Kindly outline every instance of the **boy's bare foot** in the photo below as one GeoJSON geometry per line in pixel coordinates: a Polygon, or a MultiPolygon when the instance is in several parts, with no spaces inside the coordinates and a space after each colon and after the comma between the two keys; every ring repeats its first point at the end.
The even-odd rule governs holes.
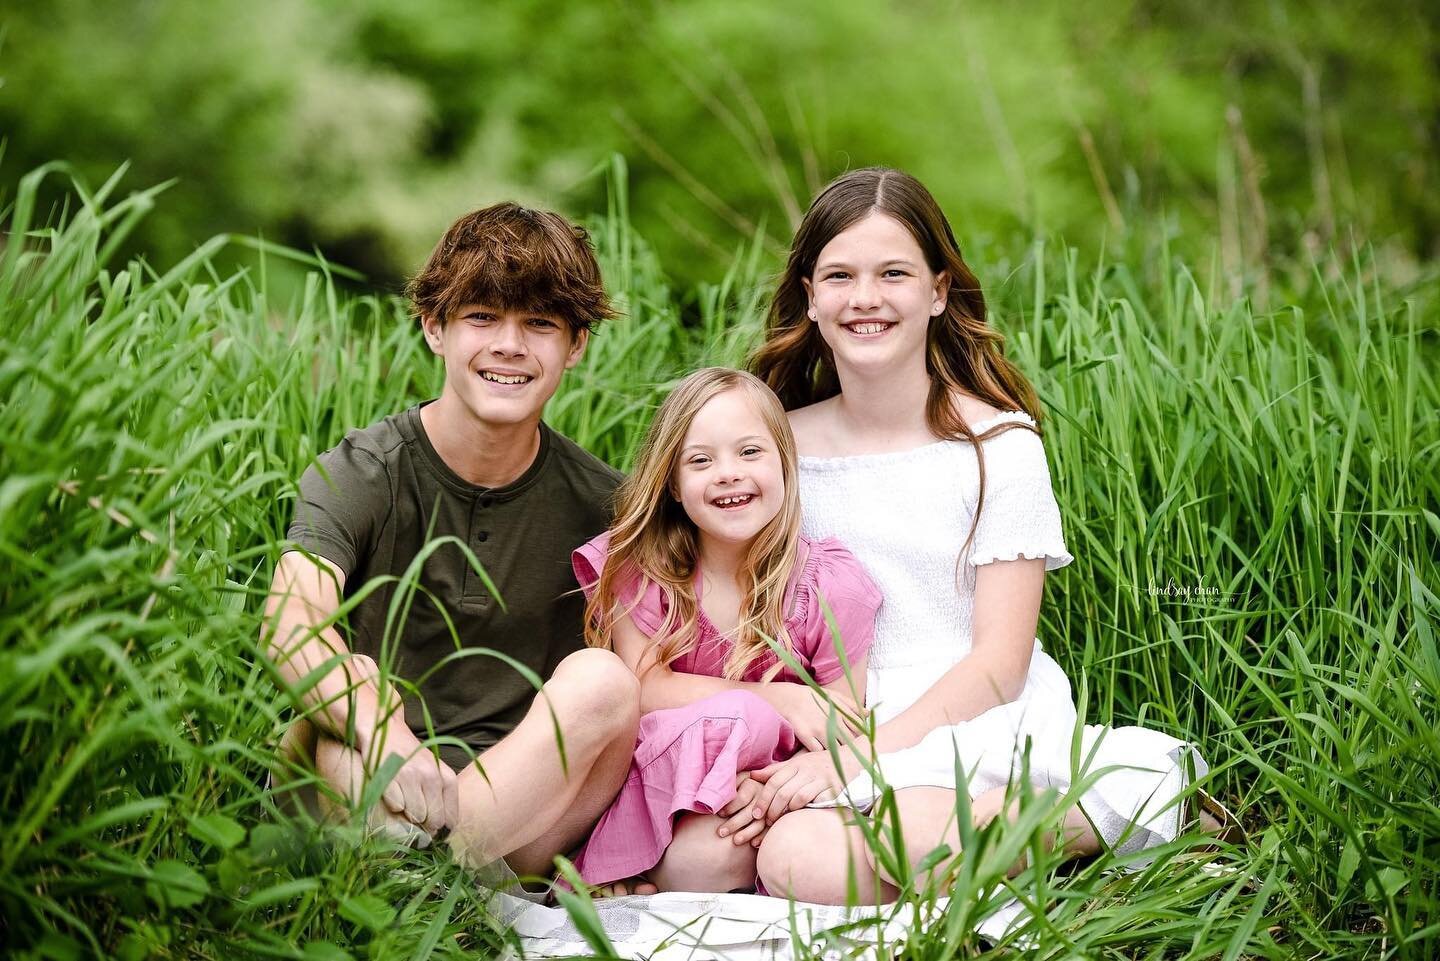
{"type": "Polygon", "coordinates": [[[596,887],[594,893],[596,897],[618,897],[632,895],[651,895],[659,893],[657,886],[642,876],[615,882],[610,884],[596,887]]]}

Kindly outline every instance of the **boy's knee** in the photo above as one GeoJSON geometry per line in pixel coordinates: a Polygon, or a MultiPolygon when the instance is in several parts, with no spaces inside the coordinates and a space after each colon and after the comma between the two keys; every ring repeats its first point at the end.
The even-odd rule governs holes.
{"type": "Polygon", "coordinates": [[[594,725],[619,731],[633,731],[639,712],[639,682],[634,674],[617,655],[610,651],[592,648],[573,653],[562,661],[545,687],[548,696],[562,703],[594,725]]]}
{"type": "Polygon", "coordinates": [[[380,672],[377,662],[370,656],[358,653],[351,653],[346,661],[346,669],[352,683],[365,680],[378,680],[380,672]]]}

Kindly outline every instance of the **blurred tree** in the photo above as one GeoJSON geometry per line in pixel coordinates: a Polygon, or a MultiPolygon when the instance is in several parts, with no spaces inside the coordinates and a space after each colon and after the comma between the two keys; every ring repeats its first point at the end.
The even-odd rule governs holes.
{"type": "Polygon", "coordinates": [[[1440,192],[1434,189],[1440,128],[1435,8],[1418,0],[1337,5],[1135,0],[1038,0],[1023,7],[975,2],[874,3],[857,0],[637,0],[560,5],[533,0],[477,4],[456,0],[214,0],[54,0],[8,7],[0,17],[0,125],[9,141],[0,162],[7,177],[47,159],[66,158],[93,179],[130,159],[137,185],[178,177],[176,190],[138,242],[168,258],[216,230],[255,231],[296,246],[316,246],[390,284],[423,258],[427,245],[459,211],[506,196],[582,213],[603,203],[603,181],[588,174],[615,149],[630,156],[636,224],[680,278],[711,276],[762,223],[778,251],[818,185],[845,168],[877,162],[904,166],[929,183],[966,238],[1057,233],[1073,244],[1152,242],[1158,233],[1217,253],[1235,278],[1305,254],[1306,247],[1362,236],[1416,259],[1440,255],[1440,192]]]}

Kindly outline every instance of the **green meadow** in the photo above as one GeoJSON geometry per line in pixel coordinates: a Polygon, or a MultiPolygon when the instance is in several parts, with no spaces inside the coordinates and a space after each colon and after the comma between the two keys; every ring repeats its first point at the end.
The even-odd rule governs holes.
{"type": "MultiPolygon", "coordinates": [[[[1041,242],[965,241],[1009,355],[1033,379],[1045,407],[1044,436],[1074,564],[1048,577],[1039,636],[1070,676],[1088,721],[1140,723],[1198,742],[1213,767],[1205,788],[1239,817],[1242,829],[1220,844],[1185,836],[1142,871],[1119,872],[1113,856],[1062,866],[1043,856],[1007,883],[1003,869],[1038,833],[1043,810],[971,838],[952,888],[906,890],[899,910],[915,912],[944,892],[950,912],[888,949],[910,960],[970,957],[990,949],[972,933],[975,919],[1016,893],[1039,911],[1022,933],[1026,956],[1045,958],[1432,958],[1440,945],[1440,650],[1440,284],[1432,267],[1397,280],[1365,246],[1328,249],[1244,279],[1182,260],[1163,242],[1131,244],[1105,257],[1041,242]]],[[[135,231],[167,196],[113,180],[87,191],[58,167],[38,169],[4,188],[0,266],[0,878],[0,943],[12,958],[468,958],[500,956],[514,938],[487,918],[483,892],[440,851],[408,851],[292,819],[265,788],[275,744],[295,709],[259,645],[264,599],[302,469],[348,430],[436,393],[442,373],[400,303],[317,258],[238,236],[217,236],[162,269],[130,255],[135,231]]],[[[758,340],[774,256],[759,240],[740,249],[720,282],[682,285],[632,225],[623,169],[616,165],[607,212],[589,224],[622,319],[604,326],[547,411],[551,424],[623,469],[667,384],[700,364],[739,364],[758,340]]],[[[570,907],[606,954],[583,898],[570,907]]],[[[797,944],[799,957],[843,947],[797,944]]]]}

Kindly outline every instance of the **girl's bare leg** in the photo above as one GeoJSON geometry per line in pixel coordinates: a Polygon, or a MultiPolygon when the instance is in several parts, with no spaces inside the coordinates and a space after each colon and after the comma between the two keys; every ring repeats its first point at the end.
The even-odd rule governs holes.
{"type": "Polygon", "coordinates": [[[884,880],[875,870],[862,834],[855,824],[856,813],[847,808],[832,809],[804,809],[784,814],[769,828],[758,851],[757,872],[770,895],[814,903],[846,904],[852,880],[859,904],[888,903],[898,897],[898,889],[884,880]]]}
{"type": "Polygon", "coordinates": [[[646,874],[660,891],[727,892],[752,889],[756,878],[757,849],[749,843],[736,845],[730,837],[718,837],[717,830],[724,819],[716,815],[689,813],[678,816],[672,841],[659,864],[646,874]]]}
{"type": "MultiPolygon", "coordinates": [[[[934,787],[915,787],[896,791],[895,799],[906,850],[906,858],[912,869],[934,850],[942,844],[958,855],[960,848],[955,792],[949,789],[934,787]]],[[[1061,845],[1067,858],[1098,853],[1100,845],[1087,818],[1073,806],[1066,813],[1060,829],[1060,839],[1053,834],[1045,836],[1043,843],[1049,850],[1061,845]]],[[[1017,814],[1018,799],[1012,800],[1010,808],[1006,809],[1005,788],[997,788],[975,797],[971,803],[972,821],[977,828],[983,827],[1003,814],[1013,821],[1017,814]]],[[[1010,871],[1012,876],[1024,868],[1024,857],[1010,871]]],[[[931,870],[942,874],[948,865],[943,862],[931,870]]],[[[882,876],[893,885],[897,881],[882,870],[882,876]]],[[[916,878],[916,885],[923,886],[927,878],[916,878]]]]}
{"type": "MultiPolygon", "coordinates": [[[[829,810],[803,810],[784,815],[770,828],[759,850],[758,875],[771,894],[818,903],[842,904],[847,902],[847,872],[853,871],[860,903],[888,903],[899,895],[898,879],[880,865],[853,821],[855,812],[844,808],[829,810]]],[[[953,789],[918,787],[896,791],[895,798],[906,849],[905,856],[912,868],[942,843],[958,854],[959,840],[953,789]]],[[[1084,815],[1073,807],[1066,815],[1061,828],[1063,839],[1048,837],[1047,845],[1063,844],[1065,853],[1072,857],[1099,852],[1099,842],[1084,815]]],[[[974,823],[982,827],[1005,812],[1005,789],[996,789],[973,799],[971,806],[974,823]]],[[[934,870],[944,871],[946,865],[940,864],[934,870]]],[[[1021,861],[1011,873],[1024,867],[1021,861]]],[[[1013,805],[1007,816],[1014,817],[1013,805]]]]}

